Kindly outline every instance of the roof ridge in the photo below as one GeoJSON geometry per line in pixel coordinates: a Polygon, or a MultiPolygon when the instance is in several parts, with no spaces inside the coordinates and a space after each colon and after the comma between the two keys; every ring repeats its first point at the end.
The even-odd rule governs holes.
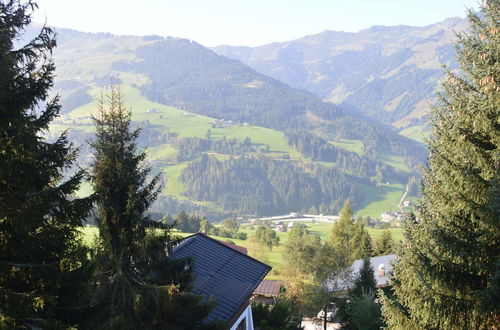
{"type": "Polygon", "coordinates": [[[200,232],[189,236],[185,237],[186,239],[192,237],[193,237],[198,235],[202,237],[207,238],[228,249],[235,252],[240,254],[261,264],[269,268],[268,272],[273,268],[269,265],[259,260],[241,252],[237,250],[232,248],[225,244],[223,242],[211,237],[206,234],[200,232]]]}
{"type": "Polygon", "coordinates": [[[178,242],[172,249],[172,254],[175,249],[189,245],[189,243],[193,240],[190,238],[192,238],[197,234],[195,233],[181,238],[178,242]]]}

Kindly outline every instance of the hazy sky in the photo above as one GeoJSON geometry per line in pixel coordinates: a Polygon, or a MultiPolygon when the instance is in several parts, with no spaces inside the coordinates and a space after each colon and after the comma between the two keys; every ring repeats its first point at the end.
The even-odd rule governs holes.
{"type": "Polygon", "coordinates": [[[349,31],[354,32],[376,25],[395,25],[402,24],[420,26],[431,24],[449,17],[465,17],[465,8],[478,8],[478,0],[138,0],[38,0],[39,8],[34,17],[34,21],[43,23],[46,19],[49,25],[70,28],[90,32],[110,32],[116,34],[148,35],[153,34],[186,38],[194,40],[206,46],[214,46],[223,44],[253,46],[279,41],[291,40],[326,30],[349,31]]]}

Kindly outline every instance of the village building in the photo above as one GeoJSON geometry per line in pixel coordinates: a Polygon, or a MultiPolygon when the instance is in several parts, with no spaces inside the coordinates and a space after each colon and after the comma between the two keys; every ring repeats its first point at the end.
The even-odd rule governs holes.
{"type": "Polygon", "coordinates": [[[216,304],[204,321],[208,323],[213,322],[225,322],[229,330],[254,330],[250,299],[253,293],[266,275],[270,271],[271,267],[243,253],[232,244],[219,241],[201,233],[197,233],[183,239],[173,250],[171,258],[178,259],[190,257],[194,259],[192,272],[194,279],[192,292],[203,296],[207,299],[211,297],[215,300],[216,304]]]}
{"type": "MultiPolygon", "coordinates": [[[[392,275],[393,264],[396,260],[396,254],[391,254],[389,255],[379,256],[370,258],[370,263],[374,271],[374,277],[376,281],[376,286],[380,288],[388,285],[390,281],[388,276],[392,275]]],[[[363,259],[359,259],[354,261],[351,267],[354,276],[358,275],[363,265],[363,259]]]]}
{"type": "Polygon", "coordinates": [[[402,212],[385,212],[381,214],[381,221],[384,222],[392,222],[397,220],[401,220],[403,219],[403,215],[402,212]]]}
{"type": "Polygon", "coordinates": [[[284,286],[282,281],[276,280],[263,280],[259,285],[254,291],[252,296],[252,300],[262,303],[267,305],[275,303],[276,300],[280,294],[284,291],[284,286]]]}

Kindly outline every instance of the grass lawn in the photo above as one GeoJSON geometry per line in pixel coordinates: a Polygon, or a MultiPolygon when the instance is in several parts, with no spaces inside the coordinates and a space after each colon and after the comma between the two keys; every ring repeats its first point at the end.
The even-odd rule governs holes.
{"type": "Polygon", "coordinates": [[[164,177],[166,178],[167,182],[163,193],[174,196],[177,198],[187,198],[181,195],[186,189],[185,185],[179,180],[181,171],[187,166],[187,162],[183,162],[185,163],[181,163],[174,165],[168,165],[163,168],[164,177]]]}
{"type": "Polygon", "coordinates": [[[369,186],[359,184],[357,193],[361,196],[360,202],[355,212],[356,215],[369,216],[379,218],[381,213],[389,211],[394,211],[398,209],[399,202],[405,191],[405,185],[397,183],[393,183],[391,184],[383,184],[379,186],[379,191],[369,186]]]}
{"type": "Polygon", "coordinates": [[[386,152],[384,152],[379,155],[379,159],[378,160],[383,163],[390,165],[396,168],[397,169],[407,172],[409,172],[409,170],[407,166],[403,157],[392,153],[386,152]]]}

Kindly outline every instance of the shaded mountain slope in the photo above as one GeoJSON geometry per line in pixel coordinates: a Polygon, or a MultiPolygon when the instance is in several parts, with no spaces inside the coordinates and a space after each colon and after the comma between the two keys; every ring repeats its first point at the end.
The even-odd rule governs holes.
{"type": "Polygon", "coordinates": [[[379,121],[401,127],[419,122],[432,99],[438,81],[443,75],[441,64],[447,64],[455,68],[453,41],[456,33],[467,29],[466,19],[452,18],[435,24],[423,27],[397,26],[388,27],[377,26],[355,33],[328,31],[287,42],[275,43],[253,48],[224,46],[212,48],[219,54],[239,60],[260,72],[292,86],[308,91],[321,98],[354,112],[359,112],[379,121]]]}

